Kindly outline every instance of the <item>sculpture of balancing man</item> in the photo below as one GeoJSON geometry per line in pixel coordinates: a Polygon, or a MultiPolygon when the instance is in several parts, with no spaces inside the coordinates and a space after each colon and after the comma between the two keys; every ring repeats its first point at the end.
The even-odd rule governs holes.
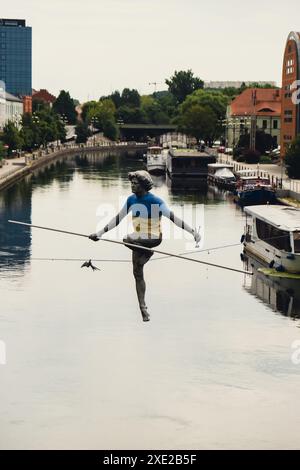
{"type": "MultiPolygon", "coordinates": [[[[192,229],[187,223],[180,219],[169,209],[164,201],[149,191],[153,186],[153,182],[150,175],[147,171],[142,170],[129,173],[128,177],[131,183],[131,189],[133,194],[128,197],[126,202],[121,210],[103,229],[96,233],[91,234],[89,238],[94,241],[98,241],[104,234],[117,226],[126,215],[130,212],[132,213],[134,232],[123,239],[124,242],[146,247],[150,249],[156,247],[162,242],[161,221],[162,215],[168,218],[179,227],[185,230],[192,235],[198,244],[200,240],[200,234],[192,229]]],[[[128,246],[132,251],[133,272],[136,284],[136,290],[143,321],[149,321],[150,318],[145,301],[145,294],[146,286],[144,278],[144,266],[149,260],[154,253],[141,249],[128,246]]]]}

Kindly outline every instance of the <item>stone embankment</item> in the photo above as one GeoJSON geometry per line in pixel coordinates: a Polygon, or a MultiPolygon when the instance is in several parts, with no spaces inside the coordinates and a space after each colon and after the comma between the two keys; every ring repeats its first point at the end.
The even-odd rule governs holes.
{"type": "Polygon", "coordinates": [[[61,158],[81,153],[92,152],[110,151],[115,152],[145,150],[148,144],[131,142],[111,143],[106,142],[99,144],[92,145],[94,144],[64,145],[66,146],[61,145],[55,148],[49,148],[45,150],[41,150],[18,158],[8,159],[0,169],[0,190],[4,189],[16,183],[31,173],[61,158]]]}

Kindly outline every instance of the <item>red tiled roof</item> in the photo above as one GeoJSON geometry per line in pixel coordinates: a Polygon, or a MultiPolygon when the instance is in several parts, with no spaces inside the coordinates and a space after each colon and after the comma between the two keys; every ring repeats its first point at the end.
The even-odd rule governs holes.
{"type": "Polygon", "coordinates": [[[48,92],[46,89],[41,89],[41,90],[33,92],[33,96],[32,94],[33,99],[44,101],[48,103],[53,103],[56,99],[56,97],[48,92]]]}
{"type": "Polygon", "coordinates": [[[233,100],[230,106],[231,108],[231,115],[241,116],[246,115],[250,115],[254,113],[257,115],[270,115],[270,114],[279,116],[281,113],[281,90],[273,88],[250,88],[245,90],[238,96],[233,100]]]}

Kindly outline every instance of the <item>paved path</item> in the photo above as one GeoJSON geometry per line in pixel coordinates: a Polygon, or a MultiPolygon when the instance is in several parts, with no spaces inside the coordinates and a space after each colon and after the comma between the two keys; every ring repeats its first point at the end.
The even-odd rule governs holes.
{"type": "Polygon", "coordinates": [[[14,158],[5,160],[3,165],[0,169],[0,180],[11,174],[12,174],[17,171],[21,168],[25,166],[25,157],[21,157],[17,158],[14,158]]]}
{"type": "Polygon", "coordinates": [[[266,174],[270,177],[276,178],[279,183],[282,177],[282,183],[283,189],[286,189],[294,191],[300,194],[300,180],[294,179],[290,179],[285,173],[285,167],[281,168],[281,164],[249,164],[242,162],[237,162],[233,159],[231,155],[218,154],[218,161],[223,163],[227,162],[235,165],[235,169],[239,167],[242,169],[249,169],[256,170],[258,169],[261,174],[266,174]]]}

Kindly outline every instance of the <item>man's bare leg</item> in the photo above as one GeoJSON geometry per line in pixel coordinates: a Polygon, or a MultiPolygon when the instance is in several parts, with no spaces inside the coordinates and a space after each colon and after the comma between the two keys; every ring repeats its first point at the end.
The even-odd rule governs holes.
{"type": "Polygon", "coordinates": [[[141,312],[142,313],[143,321],[150,321],[150,316],[147,310],[147,307],[145,301],[146,284],[144,278],[144,271],[143,273],[144,266],[150,258],[148,254],[146,255],[141,253],[134,250],[132,254],[133,269],[133,273],[135,278],[137,295],[141,312]]]}

